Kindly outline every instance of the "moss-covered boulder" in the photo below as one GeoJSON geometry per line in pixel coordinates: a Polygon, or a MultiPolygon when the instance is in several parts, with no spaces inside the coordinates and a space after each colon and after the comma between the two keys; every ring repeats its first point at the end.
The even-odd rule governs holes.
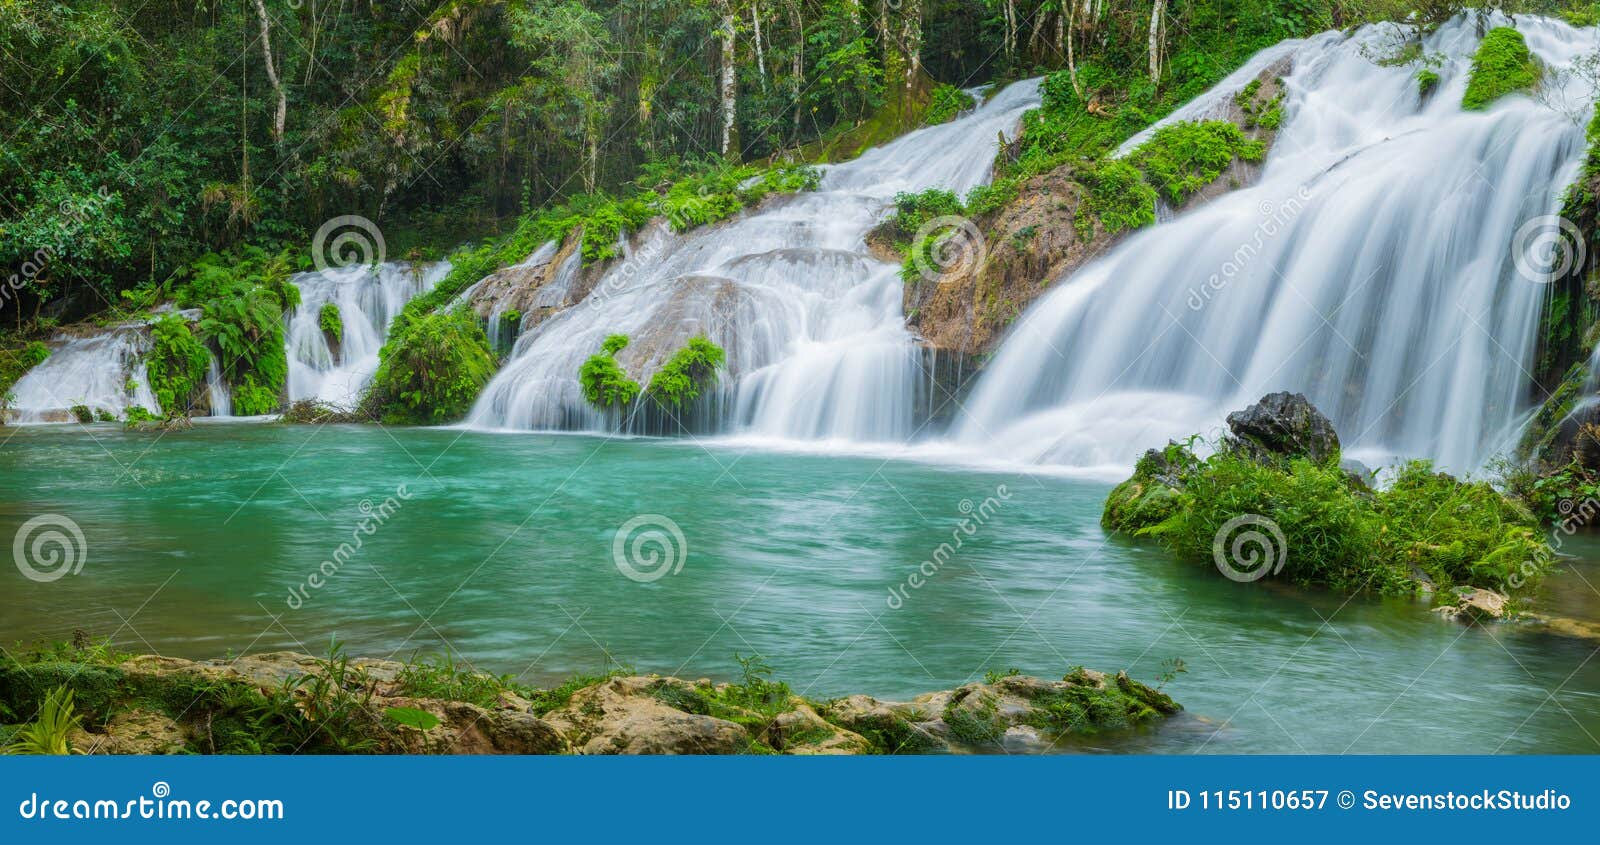
{"type": "Polygon", "coordinates": [[[1462,99],[1462,108],[1469,110],[1484,110],[1500,98],[1511,93],[1531,91],[1538,84],[1541,74],[1540,66],[1527,48],[1523,35],[1512,27],[1497,27],[1489,31],[1482,40],[1473,58],[1467,87],[1462,99]]]}
{"type": "Polygon", "coordinates": [[[1300,395],[1272,394],[1250,408],[1229,416],[1230,431],[1203,460],[1178,443],[1146,454],[1136,466],[1133,476],[1110,493],[1101,522],[1110,531],[1156,538],[1183,559],[1212,564],[1233,581],[1246,582],[1277,578],[1350,592],[1369,590],[1388,594],[1443,593],[1457,587],[1483,588],[1515,597],[1528,595],[1550,567],[1553,557],[1529,508],[1485,482],[1456,479],[1419,460],[1389,468],[1378,490],[1341,465],[1337,436],[1327,419],[1300,395]]]}

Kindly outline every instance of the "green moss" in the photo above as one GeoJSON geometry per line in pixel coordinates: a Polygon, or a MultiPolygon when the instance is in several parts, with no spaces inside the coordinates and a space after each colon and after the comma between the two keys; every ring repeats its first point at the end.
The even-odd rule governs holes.
{"type": "Polygon", "coordinates": [[[584,399],[599,409],[624,406],[632,402],[640,392],[639,384],[627,376],[615,359],[615,354],[628,345],[629,341],[627,335],[615,334],[607,337],[602,346],[602,351],[592,356],[580,367],[579,380],[584,399]]]}
{"type": "Polygon", "coordinates": [[[1267,565],[1282,561],[1281,576],[1303,584],[1324,585],[1347,592],[1370,590],[1391,594],[1410,594],[1418,589],[1417,572],[1424,573],[1439,586],[1472,585],[1516,593],[1530,589],[1546,571],[1549,554],[1530,511],[1484,482],[1465,482],[1435,472],[1423,461],[1397,467],[1392,485],[1375,493],[1351,481],[1334,459],[1318,464],[1302,458],[1262,463],[1223,447],[1208,459],[1168,468],[1181,483],[1150,503],[1128,493],[1127,484],[1156,485],[1154,467],[1142,467],[1109,498],[1102,522],[1109,528],[1158,538],[1182,558],[1211,563],[1219,541],[1227,550],[1238,535],[1224,535],[1224,526],[1239,517],[1254,516],[1269,520],[1283,536],[1282,546],[1273,541],[1267,565]],[[1149,522],[1164,512],[1169,514],[1158,523],[1149,522]]]}
{"type": "Polygon", "coordinates": [[[1489,31],[1484,37],[1474,55],[1467,87],[1462,100],[1462,108],[1469,110],[1484,110],[1501,97],[1514,92],[1531,90],[1537,83],[1541,74],[1539,66],[1529,51],[1521,33],[1510,27],[1497,27],[1489,31]]]}
{"type": "Polygon", "coordinates": [[[986,695],[976,708],[965,706],[965,702],[953,701],[946,706],[942,718],[949,728],[951,737],[963,744],[971,746],[989,746],[999,744],[1005,734],[1008,725],[1000,718],[997,705],[993,698],[986,695]]]}
{"type": "Polygon", "coordinates": [[[1159,129],[1129,157],[1170,203],[1182,203],[1194,193],[1212,182],[1236,160],[1259,161],[1265,153],[1265,143],[1245,137],[1239,127],[1228,121],[1175,122],[1159,129]]]}
{"type": "Polygon", "coordinates": [[[484,333],[478,322],[465,312],[448,312],[420,317],[405,324],[380,351],[380,364],[367,401],[386,422],[422,424],[444,424],[463,417],[494,373],[495,361],[484,333]]]}
{"type": "Polygon", "coordinates": [[[1423,68],[1416,73],[1415,78],[1420,96],[1425,99],[1431,95],[1437,87],[1440,80],[1439,74],[1431,68],[1423,68]]]}
{"type": "Polygon", "coordinates": [[[1111,234],[1148,225],[1155,221],[1157,193],[1136,166],[1124,159],[1107,159],[1080,169],[1076,175],[1085,189],[1085,195],[1078,208],[1076,224],[1081,234],[1088,235],[1092,230],[1091,215],[1098,219],[1105,231],[1111,234]]]}
{"type": "Polygon", "coordinates": [[[318,310],[318,324],[320,329],[335,342],[342,342],[343,324],[341,313],[337,304],[330,302],[325,304],[318,310]]]}
{"type": "Polygon", "coordinates": [[[647,390],[648,394],[659,403],[675,409],[699,398],[701,391],[713,385],[719,368],[726,362],[725,351],[704,336],[694,336],[666,362],[652,377],[647,390]]]}
{"type": "Polygon", "coordinates": [[[150,387],[158,403],[167,417],[187,416],[197,395],[205,385],[207,367],[210,361],[209,352],[193,332],[188,322],[176,313],[168,313],[152,325],[152,346],[145,359],[150,387]]]}

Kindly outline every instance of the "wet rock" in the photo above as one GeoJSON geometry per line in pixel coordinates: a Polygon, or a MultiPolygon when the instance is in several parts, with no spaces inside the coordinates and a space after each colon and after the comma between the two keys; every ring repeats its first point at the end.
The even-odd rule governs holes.
{"type": "Polygon", "coordinates": [[[69,743],[75,751],[85,754],[145,755],[188,754],[188,738],[179,724],[162,714],[142,709],[137,709],[115,714],[99,733],[91,733],[80,728],[69,734],[69,743]]]}
{"type": "Polygon", "coordinates": [[[775,716],[763,736],[767,744],[785,754],[804,755],[849,755],[871,753],[871,743],[859,734],[828,722],[805,701],[797,697],[792,700],[794,710],[775,716]]]}
{"type": "Polygon", "coordinates": [[[1508,595],[1484,588],[1466,587],[1456,587],[1448,594],[1454,603],[1440,605],[1433,610],[1448,618],[1459,619],[1468,622],[1485,619],[1501,619],[1507,614],[1508,595]]]}
{"type": "Polygon", "coordinates": [[[1231,434],[1227,439],[1226,446],[1258,460],[1273,460],[1292,457],[1304,457],[1319,463],[1339,454],[1340,446],[1338,436],[1331,422],[1301,393],[1276,392],[1268,395],[1246,409],[1228,414],[1227,421],[1231,434]]]}
{"type": "Polygon", "coordinates": [[[566,706],[547,715],[546,720],[566,737],[576,751],[585,754],[733,754],[749,751],[751,738],[747,730],[739,724],[707,715],[686,712],[664,703],[658,695],[664,687],[692,690],[691,685],[676,679],[636,677],[618,677],[577,691],[566,706]]]}

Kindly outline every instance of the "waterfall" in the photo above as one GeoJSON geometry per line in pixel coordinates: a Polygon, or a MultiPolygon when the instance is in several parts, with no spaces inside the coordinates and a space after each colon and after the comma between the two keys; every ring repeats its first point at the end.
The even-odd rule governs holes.
{"type": "Polygon", "coordinates": [[[434,287],[450,270],[448,261],[424,266],[394,261],[374,266],[360,265],[299,274],[290,280],[301,292],[301,304],[289,315],[285,338],[289,361],[288,400],[316,399],[344,406],[354,406],[378,370],[378,355],[393,320],[409,300],[434,287]],[[338,308],[343,336],[331,345],[319,323],[322,307],[331,303],[338,308]]]}
{"type": "Polygon", "coordinates": [[[678,235],[656,222],[624,246],[623,254],[582,302],[533,326],[518,339],[507,362],[476,402],[466,424],[482,428],[606,430],[619,422],[586,406],[578,387],[577,370],[610,333],[629,334],[633,342],[617,358],[641,382],[693,334],[704,333],[728,352],[722,388],[684,428],[777,437],[888,441],[904,440],[914,429],[917,387],[922,380],[921,351],[905,325],[899,267],[870,256],[863,238],[887,213],[897,192],[942,187],[962,194],[988,178],[1000,134],[1013,132],[1023,112],[1039,103],[1038,81],[1014,83],[980,107],[950,123],[921,129],[847,163],[825,168],[819,191],[771,200],[733,220],[678,235]]]}
{"type": "Polygon", "coordinates": [[[210,408],[210,417],[232,417],[231,388],[223,378],[218,360],[213,352],[210,357],[207,370],[207,386],[210,408]]]}
{"type": "Polygon", "coordinates": [[[130,406],[139,406],[156,413],[162,412],[148,383],[144,358],[151,345],[148,323],[134,322],[114,326],[95,334],[79,337],[60,335],[51,341],[51,356],[14,383],[11,410],[17,423],[71,422],[71,407],[82,405],[94,412],[122,417],[130,406]]]}
{"type": "Polygon", "coordinates": [[[1284,122],[1259,182],[1132,235],[1103,257],[1060,281],[1011,328],[951,433],[958,446],[989,458],[1107,470],[1121,475],[1142,450],[1193,433],[1216,434],[1226,413],[1277,389],[1305,392],[1335,423],[1350,454],[1377,463],[1422,456],[1453,470],[1473,470],[1507,444],[1527,409],[1540,314],[1551,288],[1523,234],[1556,211],[1585,151],[1584,126],[1592,92],[1566,68],[1597,49],[1597,34],[1552,20],[1518,17],[1517,27],[1545,66],[1552,87],[1537,99],[1512,95],[1475,114],[1459,108],[1478,35],[1465,15],[1425,38],[1424,52],[1443,56],[1438,89],[1427,99],[1419,93],[1412,66],[1384,67],[1374,61],[1390,28],[1367,27],[1350,37],[1331,32],[1293,45],[1284,122]]]}

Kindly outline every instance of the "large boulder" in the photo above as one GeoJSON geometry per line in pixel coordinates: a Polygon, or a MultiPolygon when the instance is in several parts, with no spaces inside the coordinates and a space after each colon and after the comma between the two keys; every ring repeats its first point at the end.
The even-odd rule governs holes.
{"type": "Polygon", "coordinates": [[[1301,393],[1276,392],[1268,395],[1246,409],[1228,414],[1227,421],[1231,434],[1226,438],[1226,446],[1258,460],[1301,457],[1320,463],[1340,455],[1339,439],[1332,422],[1301,393]]]}

